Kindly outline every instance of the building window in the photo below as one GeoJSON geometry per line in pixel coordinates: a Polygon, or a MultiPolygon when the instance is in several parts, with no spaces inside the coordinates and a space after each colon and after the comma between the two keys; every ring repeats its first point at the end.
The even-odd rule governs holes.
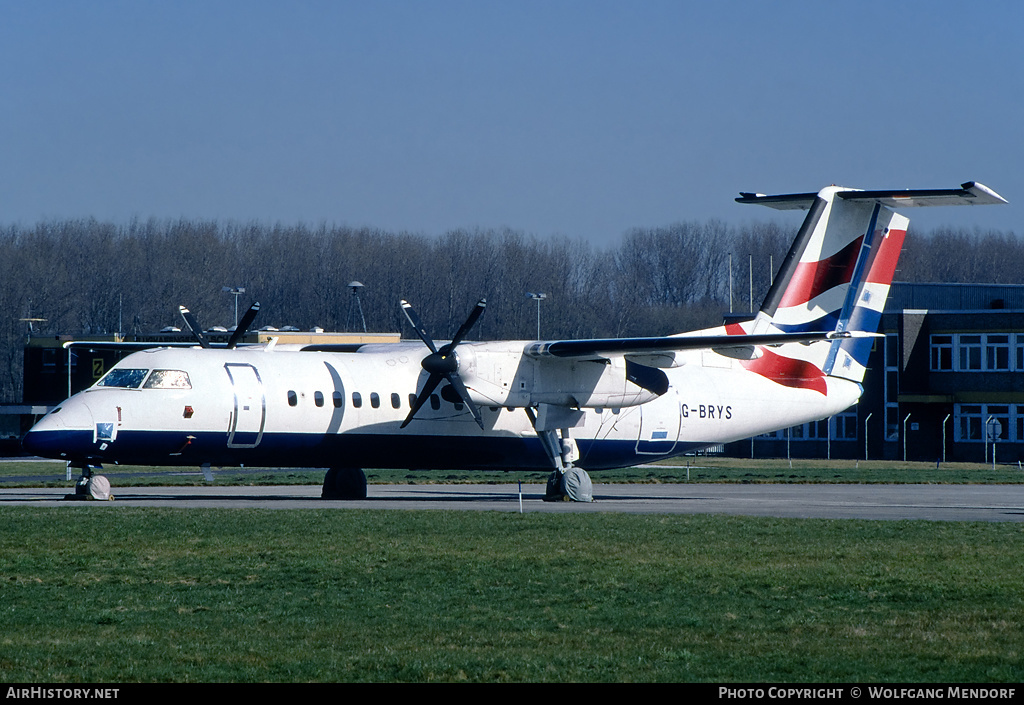
{"type": "Polygon", "coordinates": [[[986,405],[985,429],[986,439],[990,442],[1008,441],[1011,433],[1009,406],[1005,405],[986,405]]]}
{"type": "Polygon", "coordinates": [[[899,369],[899,338],[895,335],[887,335],[885,338],[885,363],[887,368],[899,369]]]}
{"type": "Polygon", "coordinates": [[[45,348],[41,351],[42,361],[42,372],[47,373],[55,373],[57,367],[56,363],[57,355],[57,350],[52,348],[45,348]]]}
{"type": "Polygon", "coordinates": [[[832,427],[832,440],[845,440],[847,441],[857,440],[858,434],[858,420],[856,411],[849,411],[837,415],[833,417],[832,427]]]}
{"type": "Polygon", "coordinates": [[[931,335],[931,371],[953,371],[953,335],[931,335]]]}
{"type": "Polygon", "coordinates": [[[982,335],[959,335],[959,356],[958,358],[960,371],[978,371],[982,370],[982,335]]]}
{"type": "Polygon", "coordinates": [[[897,404],[886,404],[884,411],[885,417],[886,441],[898,441],[900,431],[899,410],[897,404]]]}
{"type": "Polygon", "coordinates": [[[979,441],[983,439],[982,432],[982,428],[983,418],[981,405],[956,405],[955,409],[957,436],[957,441],[979,441]]]}
{"type": "Polygon", "coordinates": [[[985,336],[986,369],[990,371],[1010,371],[1010,352],[1009,335],[1003,334],[994,335],[990,334],[985,336]]]}
{"type": "Polygon", "coordinates": [[[898,441],[900,430],[898,398],[899,388],[899,369],[895,352],[898,346],[898,339],[894,336],[886,336],[885,341],[886,350],[885,365],[885,387],[884,391],[885,405],[884,411],[885,421],[885,436],[887,441],[898,441]]]}
{"type": "Polygon", "coordinates": [[[1024,442],[1024,405],[987,404],[956,404],[954,410],[956,440],[966,442],[1024,442]]]}
{"type": "Polygon", "coordinates": [[[1024,334],[988,333],[990,334],[937,334],[930,337],[930,371],[954,371],[965,372],[992,371],[997,372],[1024,371],[1024,334]]]}

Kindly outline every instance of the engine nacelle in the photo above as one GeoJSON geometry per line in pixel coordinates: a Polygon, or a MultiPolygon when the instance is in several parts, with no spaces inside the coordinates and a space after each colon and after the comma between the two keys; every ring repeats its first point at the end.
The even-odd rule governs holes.
{"type": "Polygon", "coordinates": [[[459,370],[473,401],[483,406],[525,407],[546,404],[576,408],[587,407],[629,407],[649,402],[668,391],[668,378],[661,370],[631,362],[620,356],[595,359],[536,359],[522,354],[522,347],[502,350],[491,344],[463,345],[459,352],[459,370]]]}

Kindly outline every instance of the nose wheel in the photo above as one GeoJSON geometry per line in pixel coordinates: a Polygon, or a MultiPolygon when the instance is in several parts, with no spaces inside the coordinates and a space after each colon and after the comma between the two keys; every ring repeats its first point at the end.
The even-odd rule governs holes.
{"type": "Polygon", "coordinates": [[[65,495],[64,500],[97,500],[106,501],[113,500],[110,490],[110,482],[105,476],[93,473],[93,468],[102,469],[100,465],[92,466],[86,464],[81,467],[82,474],[76,483],[74,493],[65,495]]]}

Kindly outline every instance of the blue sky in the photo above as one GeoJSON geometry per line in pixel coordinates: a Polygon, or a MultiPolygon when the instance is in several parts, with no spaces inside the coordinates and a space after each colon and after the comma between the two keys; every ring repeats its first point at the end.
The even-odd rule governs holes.
{"type": "Polygon", "coordinates": [[[907,213],[914,224],[992,228],[1024,234],[1024,51],[1020,47],[1024,2],[682,2],[367,0],[362,2],[0,1],[0,224],[82,216],[119,221],[148,217],[346,224],[436,234],[452,228],[512,228],[545,237],[557,234],[610,244],[630,227],[715,218],[733,223],[797,217],[733,203],[738,191],[812,191],[831,183],[863,188],[947,188],[972,178],[989,185],[1012,203],[1004,207],[919,209],[907,213]]]}

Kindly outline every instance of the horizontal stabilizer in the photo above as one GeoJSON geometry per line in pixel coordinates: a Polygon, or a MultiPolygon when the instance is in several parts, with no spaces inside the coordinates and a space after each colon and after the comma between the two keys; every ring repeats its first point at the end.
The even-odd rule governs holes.
{"type": "MultiPolygon", "coordinates": [[[[966,182],[958,189],[906,190],[840,190],[836,196],[846,201],[857,202],[876,202],[886,207],[895,209],[911,207],[962,205],[989,205],[1004,204],[1008,202],[986,186],[976,182],[966,182]]],[[[735,200],[739,203],[763,205],[780,210],[808,210],[817,198],[817,193],[769,195],[741,192],[741,196],[735,200]]]]}

